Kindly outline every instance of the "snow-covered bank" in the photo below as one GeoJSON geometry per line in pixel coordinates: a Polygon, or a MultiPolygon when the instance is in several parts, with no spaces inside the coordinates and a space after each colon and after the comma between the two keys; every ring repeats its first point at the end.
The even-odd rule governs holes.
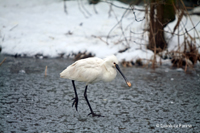
{"type": "MultiPolygon", "coordinates": [[[[113,27],[118,23],[125,10],[112,6],[112,12],[110,12],[110,4],[102,2],[96,5],[95,6],[97,13],[95,11],[93,5],[89,5],[87,1],[67,1],[66,4],[67,14],[64,10],[64,2],[61,0],[36,0],[32,1],[22,0],[15,1],[11,0],[0,0],[0,41],[0,45],[2,48],[2,53],[13,55],[17,54],[23,56],[33,56],[37,54],[54,58],[61,55],[67,56],[71,54],[86,51],[93,54],[98,57],[104,57],[108,55],[114,54],[118,55],[119,61],[125,60],[130,61],[139,58],[146,60],[153,59],[153,52],[146,49],[148,38],[147,34],[130,34],[130,30],[137,33],[142,33],[145,25],[145,20],[140,22],[135,21],[134,15],[132,13],[126,14],[122,21],[122,26],[125,32],[122,34],[121,24],[118,25],[110,32],[113,27]],[[125,49],[128,45],[132,47],[125,52],[119,54],[119,51],[125,49]],[[128,44],[124,39],[125,35],[129,40],[128,44]],[[107,40],[108,32],[111,37],[107,40]],[[108,41],[108,44],[105,42],[108,41]]],[[[169,46],[168,50],[174,50],[177,45],[177,36],[174,36],[169,42],[169,46]]],[[[140,12],[135,10],[137,19],[140,19],[144,17],[144,12],[140,12]]],[[[191,16],[194,24],[197,24],[200,19],[200,16],[191,16]]],[[[174,21],[165,30],[173,29],[176,24],[176,21],[174,21]]],[[[124,8],[129,6],[115,1],[114,4],[124,8]]],[[[186,28],[190,29],[193,27],[189,19],[186,24],[186,28]]],[[[198,32],[200,32],[200,24],[196,27],[198,32]]],[[[166,34],[166,37],[170,38],[171,34],[166,34]]],[[[198,38],[196,42],[198,46],[200,45],[198,38]]],[[[183,37],[180,37],[180,42],[183,42],[183,37]]],[[[136,7],[140,9],[144,7],[136,7]]],[[[200,46],[198,49],[200,54],[200,46]]],[[[193,30],[191,34],[192,36],[194,31],[193,30]]],[[[159,60],[158,56],[157,60],[159,60]]]]}

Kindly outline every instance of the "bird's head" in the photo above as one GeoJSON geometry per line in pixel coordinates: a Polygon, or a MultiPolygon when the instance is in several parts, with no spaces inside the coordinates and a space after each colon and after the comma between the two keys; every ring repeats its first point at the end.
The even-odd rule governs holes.
{"type": "Polygon", "coordinates": [[[116,56],[112,55],[110,56],[109,56],[104,59],[107,66],[115,68],[115,64],[118,64],[118,60],[117,60],[116,56]]]}
{"type": "Polygon", "coordinates": [[[116,68],[122,76],[126,82],[129,87],[131,87],[131,84],[124,75],[121,71],[119,66],[118,63],[117,57],[113,55],[109,56],[104,59],[107,66],[109,66],[115,69],[116,68]]]}

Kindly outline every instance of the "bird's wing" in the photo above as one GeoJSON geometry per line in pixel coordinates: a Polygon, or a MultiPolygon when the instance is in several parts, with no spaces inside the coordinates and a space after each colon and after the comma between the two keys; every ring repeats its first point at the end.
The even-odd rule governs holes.
{"type": "Polygon", "coordinates": [[[94,58],[89,58],[76,61],[76,62],[69,66],[60,74],[62,78],[66,78],[68,79],[80,81],[84,82],[89,83],[96,81],[101,80],[101,76],[102,70],[101,65],[103,62],[103,60],[98,58],[92,57],[94,58]]]}

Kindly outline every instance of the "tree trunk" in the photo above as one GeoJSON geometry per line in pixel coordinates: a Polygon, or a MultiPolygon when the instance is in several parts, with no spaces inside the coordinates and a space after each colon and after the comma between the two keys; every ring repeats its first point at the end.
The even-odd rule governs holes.
{"type": "Polygon", "coordinates": [[[167,0],[163,1],[157,0],[151,0],[150,9],[150,22],[149,26],[150,30],[149,38],[149,42],[148,49],[151,49],[152,51],[156,50],[156,54],[157,53],[163,50],[167,47],[167,42],[165,41],[164,32],[164,28],[167,24],[175,19],[175,11],[173,7],[173,0],[167,0]]]}

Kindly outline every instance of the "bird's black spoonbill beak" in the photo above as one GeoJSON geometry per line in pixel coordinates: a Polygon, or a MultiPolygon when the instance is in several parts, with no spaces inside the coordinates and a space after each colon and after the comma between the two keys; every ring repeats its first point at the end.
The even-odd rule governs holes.
{"type": "Polygon", "coordinates": [[[118,70],[126,82],[129,87],[131,87],[131,83],[129,82],[121,71],[118,64],[115,63],[115,66],[117,70],[118,70]]]}

